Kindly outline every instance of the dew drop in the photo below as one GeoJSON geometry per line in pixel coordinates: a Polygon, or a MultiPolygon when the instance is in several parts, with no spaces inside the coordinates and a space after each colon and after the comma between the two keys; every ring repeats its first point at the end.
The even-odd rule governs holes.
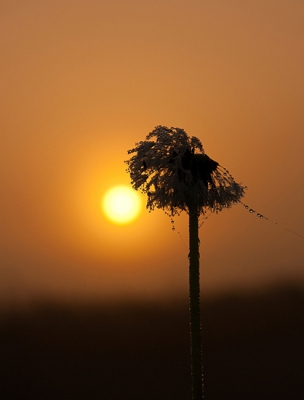
{"type": "Polygon", "coordinates": [[[264,216],[260,214],[259,218],[262,219],[264,218],[264,216]]]}
{"type": "Polygon", "coordinates": [[[248,209],[249,208],[248,205],[245,205],[245,209],[248,209]]]}
{"type": "Polygon", "coordinates": [[[254,213],[255,211],[252,209],[249,210],[250,213],[254,213]]]}
{"type": "Polygon", "coordinates": [[[237,201],[233,201],[233,204],[236,205],[237,203],[237,201]]]}

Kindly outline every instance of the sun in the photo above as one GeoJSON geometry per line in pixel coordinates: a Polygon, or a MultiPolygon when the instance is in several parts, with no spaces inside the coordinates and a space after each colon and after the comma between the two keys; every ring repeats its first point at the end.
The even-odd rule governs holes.
{"type": "Polygon", "coordinates": [[[114,223],[119,225],[123,225],[128,224],[134,221],[139,215],[141,211],[142,207],[141,199],[137,192],[133,189],[127,186],[123,185],[119,185],[111,188],[107,191],[102,199],[101,205],[104,213],[108,220],[114,223]]]}

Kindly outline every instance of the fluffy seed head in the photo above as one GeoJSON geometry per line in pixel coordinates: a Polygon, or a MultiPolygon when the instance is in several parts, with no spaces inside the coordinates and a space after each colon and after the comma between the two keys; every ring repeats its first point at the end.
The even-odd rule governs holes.
{"type": "Polygon", "coordinates": [[[183,211],[189,212],[189,208],[196,208],[198,215],[203,214],[208,210],[212,212],[218,212],[235,204],[244,196],[245,187],[235,182],[229,172],[205,154],[202,144],[197,137],[189,137],[183,129],[171,127],[158,126],[147,135],[145,141],[141,141],[128,151],[132,158],[124,162],[128,165],[127,171],[130,175],[132,187],[148,195],[147,208],[152,211],[155,207],[164,209],[171,217],[183,211]]]}

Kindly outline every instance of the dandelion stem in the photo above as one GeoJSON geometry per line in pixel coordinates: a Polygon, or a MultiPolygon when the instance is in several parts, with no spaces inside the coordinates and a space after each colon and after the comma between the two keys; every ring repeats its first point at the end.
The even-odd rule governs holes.
{"type": "Polygon", "coordinates": [[[202,353],[201,321],[200,308],[200,282],[199,259],[199,248],[198,225],[198,219],[199,215],[197,211],[197,207],[193,207],[189,206],[189,246],[190,250],[189,261],[190,261],[189,268],[189,301],[190,323],[191,362],[192,386],[192,400],[203,400],[203,376],[202,353]]]}

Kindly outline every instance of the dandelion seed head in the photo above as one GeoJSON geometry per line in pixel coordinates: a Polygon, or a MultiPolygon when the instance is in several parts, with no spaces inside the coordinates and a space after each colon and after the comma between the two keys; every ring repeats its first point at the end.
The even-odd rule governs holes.
{"type": "Polygon", "coordinates": [[[164,209],[169,216],[173,217],[183,211],[189,212],[189,207],[196,207],[199,216],[209,210],[217,213],[224,208],[228,208],[239,202],[244,195],[245,187],[235,182],[229,172],[205,154],[201,141],[195,137],[189,137],[183,129],[171,127],[158,126],[147,135],[145,140],[135,144],[135,147],[128,151],[130,159],[125,161],[128,166],[127,171],[130,175],[132,186],[148,196],[147,207],[150,212],[156,208],[164,209]]]}

